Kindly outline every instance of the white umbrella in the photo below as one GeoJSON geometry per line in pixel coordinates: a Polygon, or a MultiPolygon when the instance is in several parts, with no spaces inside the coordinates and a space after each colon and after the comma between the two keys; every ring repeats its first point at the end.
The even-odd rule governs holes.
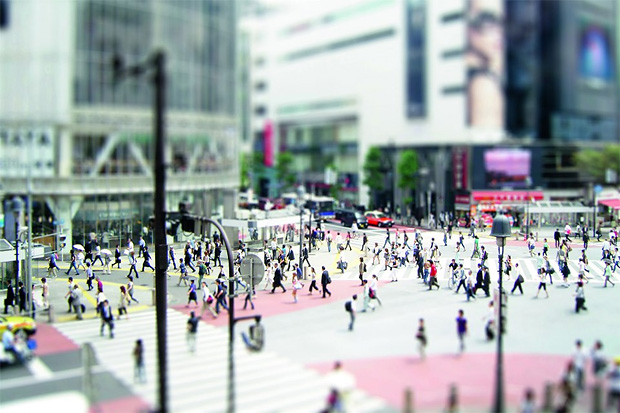
{"type": "Polygon", "coordinates": [[[74,244],[73,247],[73,249],[78,250],[85,251],[85,248],[80,244],[74,244]]]}
{"type": "Polygon", "coordinates": [[[100,251],[101,255],[111,256],[112,254],[112,252],[108,249],[103,249],[100,251]]]}

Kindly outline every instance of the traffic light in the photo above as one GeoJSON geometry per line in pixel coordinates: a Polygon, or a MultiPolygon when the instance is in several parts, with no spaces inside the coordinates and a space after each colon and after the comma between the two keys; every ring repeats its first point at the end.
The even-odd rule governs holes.
{"type": "Polygon", "coordinates": [[[67,236],[64,234],[60,234],[58,238],[59,238],[59,249],[64,249],[66,246],[66,242],[67,236]]]}

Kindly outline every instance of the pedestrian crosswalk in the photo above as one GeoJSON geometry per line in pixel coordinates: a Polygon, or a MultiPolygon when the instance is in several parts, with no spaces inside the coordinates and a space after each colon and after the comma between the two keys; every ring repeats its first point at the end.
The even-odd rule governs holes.
{"type": "MultiPolygon", "coordinates": [[[[168,382],[170,411],[179,412],[207,411],[212,412],[223,412],[227,410],[228,360],[228,331],[202,322],[198,329],[195,352],[190,354],[186,341],[186,331],[187,315],[170,308],[167,313],[168,339],[168,382]]],[[[238,412],[316,412],[324,409],[328,392],[328,385],[317,372],[306,368],[293,360],[295,353],[291,353],[289,358],[267,351],[252,353],[245,348],[241,339],[237,339],[235,345],[235,361],[236,405],[238,412]]],[[[90,343],[100,364],[108,369],[137,394],[153,406],[157,406],[157,376],[156,319],[154,310],[132,314],[129,320],[115,320],[115,339],[100,334],[100,319],[68,323],[60,323],[55,326],[58,330],[79,345],[90,343]],[[134,379],[134,364],[132,352],[137,339],[142,339],[145,345],[144,356],[147,381],[143,384],[135,384],[134,379]]],[[[357,411],[385,411],[385,402],[355,389],[350,399],[357,411]]]]}
{"type": "MultiPolygon", "coordinates": [[[[392,270],[396,272],[396,278],[400,280],[412,279],[416,279],[418,274],[418,267],[412,263],[408,263],[404,266],[393,270],[389,269],[385,270],[382,258],[380,264],[372,265],[372,254],[368,254],[367,261],[366,259],[368,274],[377,274],[380,279],[388,279],[391,275],[392,270]]],[[[516,278],[515,264],[517,264],[526,282],[539,282],[539,277],[537,271],[535,260],[530,258],[512,259],[513,267],[511,273],[511,279],[516,278]]],[[[600,261],[591,261],[588,266],[589,272],[585,274],[593,282],[603,282],[605,264],[600,261]]],[[[335,279],[346,280],[358,279],[359,275],[356,263],[351,264],[351,260],[349,258],[349,268],[343,273],[339,270],[332,268],[335,279]]],[[[438,260],[438,280],[446,280],[450,277],[448,265],[452,259],[443,257],[438,260]]],[[[478,267],[479,259],[461,258],[458,262],[462,264],[465,271],[470,269],[476,274],[478,267]]],[[[578,260],[569,260],[569,267],[570,271],[569,282],[576,282],[578,277],[578,260]]],[[[499,264],[497,258],[494,259],[490,258],[485,262],[485,266],[488,267],[491,274],[497,274],[499,270],[499,264]]],[[[553,280],[562,281],[562,274],[556,261],[548,260],[556,272],[552,276],[553,280]]],[[[614,275],[615,279],[619,278],[618,271],[614,275]]],[[[502,264],[502,270],[506,269],[505,264],[502,264]]]]}

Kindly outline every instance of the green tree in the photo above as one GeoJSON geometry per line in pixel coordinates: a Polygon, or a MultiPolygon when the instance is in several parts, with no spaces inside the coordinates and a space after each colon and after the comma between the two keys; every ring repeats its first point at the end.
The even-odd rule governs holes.
{"type": "Polygon", "coordinates": [[[363,182],[369,189],[369,195],[371,199],[371,205],[376,205],[376,196],[378,192],[384,189],[384,178],[382,170],[381,157],[382,159],[381,150],[376,146],[371,146],[366,154],[365,161],[363,165],[364,178],[363,182]]]}
{"type": "Polygon", "coordinates": [[[251,185],[251,173],[253,170],[252,162],[253,158],[250,154],[242,153],[240,157],[240,187],[243,192],[251,185]]]}
{"type": "Polygon", "coordinates": [[[417,185],[417,179],[416,175],[419,167],[418,153],[414,150],[404,150],[401,155],[397,165],[398,181],[397,186],[404,191],[406,195],[403,201],[406,205],[411,205],[411,211],[415,211],[414,198],[414,191],[417,185]]]}
{"type": "Polygon", "coordinates": [[[294,159],[293,155],[289,152],[281,152],[277,154],[276,163],[276,175],[283,188],[290,188],[296,181],[296,174],[292,170],[292,166],[294,159]]]}
{"type": "Polygon", "coordinates": [[[602,150],[590,149],[583,149],[575,154],[575,161],[577,168],[593,178],[597,182],[606,183],[606,174],[608,169],[615,173],[616,179],[616,184],[618,181],[618,176],[620,176],[620,145],[606,145],[602,150]]]}

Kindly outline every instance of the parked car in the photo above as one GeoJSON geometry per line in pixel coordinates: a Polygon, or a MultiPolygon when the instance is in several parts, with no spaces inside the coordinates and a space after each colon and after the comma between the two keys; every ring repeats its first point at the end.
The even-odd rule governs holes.
{"type": "Polygon", "coordinates": [[[349,227],[353,227],[352,226],[355,222],[358,228],[368,228],[368,222],[365,216],[361,213],[357,211],[349,210],[341,210],[339,215],[339,219],[342,224],[349,227]]]}
{"type": "Polygon", "coordinates": [[[392,227],[394,224],[394,220],[383,213],[379,211],[370,211],[366,212],[365,216],[367,220],[369,225],[381,227],[392,227]]]}

